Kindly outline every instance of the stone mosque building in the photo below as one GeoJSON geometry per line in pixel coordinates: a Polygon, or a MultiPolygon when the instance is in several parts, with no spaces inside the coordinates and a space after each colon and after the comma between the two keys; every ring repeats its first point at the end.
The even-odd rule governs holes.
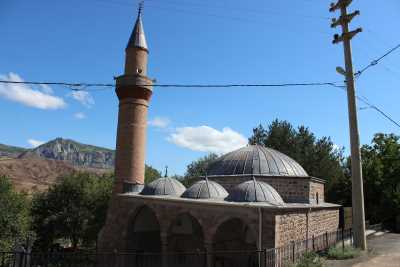
{"type": "MultiPolygon", "coordinates": [[[[339,225],[339,205],[324,202],[324,180],[310,176],[296,161],[276,150],[256,145],[249,145],[220,157],[210,166],[207,177],[198,177],[197,181],[187,188],[178,180],[166,177],[156,180],[149,184],[144,185],[145,156],[147,113],[152,93],[152,80],[147,77],[147,63],[149,51],[146,41],[140,11],[126,49],[125,73],[116,78],[116,93],[119,99],[119,107],[115,171],[116,179],[107,217],[106,223],[99,236],[98,248],[99,252],[142,252],[161,253],[180,252],[251,251],[284,246],[293,241],[308,239],[337,229],[339,225]]],[[[211,259],[207,259],[208,266],[212,266],[211,259]]]]}

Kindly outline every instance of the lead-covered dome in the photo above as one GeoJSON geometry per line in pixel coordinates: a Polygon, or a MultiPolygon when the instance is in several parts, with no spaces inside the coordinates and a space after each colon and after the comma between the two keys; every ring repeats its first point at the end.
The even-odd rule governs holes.
{"type": "Polygon", "coordinates": [[[212,163],[208,169],[208,175],[211,176],[245,175],[268,176],[284,176],[307,177],[307,173],[295,160],[276,150],[259,145],[249,145],[240,149],[233,151],[222,156],[212,163]]]}
{"type": "Polygon", "coordinates": [[[140,194],[145,195],[166,195],[177,196],[181,196],[182,194],[186,189],[184,185],[180,182],[174,178],[164,177],[165,178],[160,178],[146,185],[143,189],[140,194]]]}
{"type": "Polygon", "coordinates": [[[183,198],[202,199],[223,199],[227,197],[228,193],[221,185],[216,182],[205,179],[206,180],[202,180],[195,183],[187,189],[186,190],[182,195],[183,198]]]}
{"type": "Polygon", "coordinates": [[[253,179],[242,183],[233,188],[227,199],[228,201],[239,202],[266,202],[275,205],[281,205],[285,203],[279,194],[273,187],[268,184],[264,182],[260,182],[253,178],[253,179]]]}

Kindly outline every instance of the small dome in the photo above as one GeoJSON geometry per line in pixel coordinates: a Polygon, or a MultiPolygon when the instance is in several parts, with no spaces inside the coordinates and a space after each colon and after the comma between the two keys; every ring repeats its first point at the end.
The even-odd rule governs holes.
{"type": "Polygon", "coordinates": [[[244,182],[236,186],[229,195],[227,199],[228,201],[239,202],[267,202],[274,205],[281,205],[285,203],[279,194],[273,187],[266,183],[257,181],[253,178],[252,180],[244,182]]]}
{"type": "Polygon", "coordinates": [[[308,177],[307,173],[296,161],[284,154],[276,150],[259,145],[249,145],[247,146],[223,155],[211,164],[207,172],[209,176],[251,175],[262,176],[285,176],[304,177],[308,177]]]}
{"type": "Polygon", "coordinates": [[[164,178],[160,178],[146,185],[143,189],[140,194],[145,195],[165,195],[180,196],[186,189],[184,185],[180,182],[177,180],[173,178],[166,177],[164,178]]]}
{"type": "Polygon", "coordinates": [[[186,190],[182,195],[183,198],[202,199],[223,199],[227,197],[228,193],[221,185],[216,182],[205,179],[206,180],[202,180],[195,183],[186,190]]]}

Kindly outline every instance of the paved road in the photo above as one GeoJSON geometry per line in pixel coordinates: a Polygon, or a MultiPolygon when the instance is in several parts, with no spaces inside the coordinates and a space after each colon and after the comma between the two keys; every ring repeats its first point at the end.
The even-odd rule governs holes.
{"type": "Polygon", "coordinates": [[[368,244],[368,253],[364,253],[356,259],[347,260],[343,261],[327,261],[326,264],[327,267],[345,267],[349,266],[358,267],[400,267],[400,234],[387,233],[382,235],[374,235],[369,237],[367,242],[368,244]]]}

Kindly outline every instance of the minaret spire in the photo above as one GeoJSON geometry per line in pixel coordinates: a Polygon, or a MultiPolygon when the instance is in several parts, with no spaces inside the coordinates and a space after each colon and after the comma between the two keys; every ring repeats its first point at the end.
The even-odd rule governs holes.
{"type": "Polygon", "coordinates": [[[140,1],[138,9],[138,13],[134,28],[132,32],[129,40],[127,45],[127,49],[135,47],[137,48],[141,48],[147,50],[148,50],[147,44],[143,27],[142,18],[142,13],[143,9],[144,1],[140,1]]]}

